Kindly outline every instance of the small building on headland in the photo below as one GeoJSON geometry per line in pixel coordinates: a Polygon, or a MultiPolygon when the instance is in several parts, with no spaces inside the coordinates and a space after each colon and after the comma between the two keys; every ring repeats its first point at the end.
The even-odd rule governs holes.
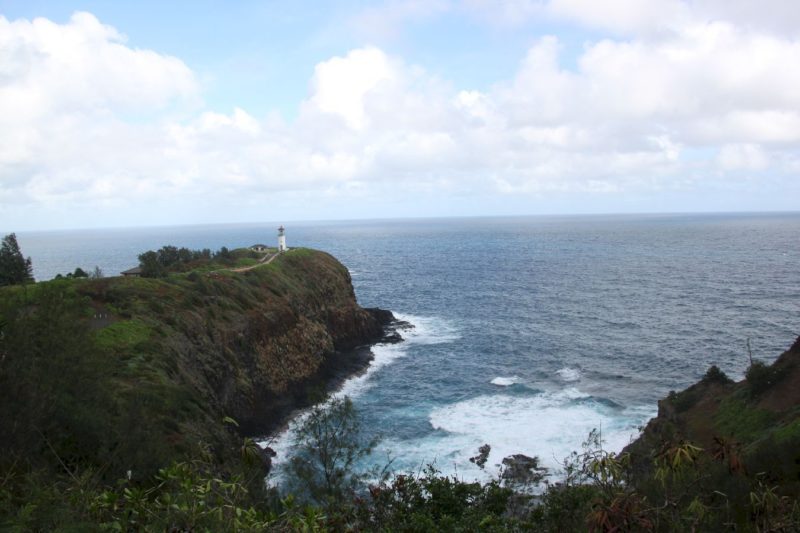
{"type": "Polygon", "coordinates": [[[268,251],[268,249],[267,245],[261,244],[255,244],[250,247],[250,250],[261,253],[264,253],[268,251]]]}
{"type": "Polygon", "coordinates": [[[136,277],[140,277],[141,275],[142,270],[140,266],[138,266],[121,272],[121,275],[124,276],[136,277]]]}

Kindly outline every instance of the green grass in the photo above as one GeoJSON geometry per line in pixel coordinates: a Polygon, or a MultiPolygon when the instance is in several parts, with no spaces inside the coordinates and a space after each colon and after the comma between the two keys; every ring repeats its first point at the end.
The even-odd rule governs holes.
{"type": "Polygon", "coordinates": [[[800,419],[797,419],[792,422],[779,428],[774,431],[774,438],[780,443],[788,441],[793,441],[800,440],[800,419]]]}
{"type": "Polygon", "coordinates": [[[99,348],[106,350],[117,352],[124,351],[137,345],[147,340],[150,336],[150,329],[145,323],[138,319],[132,319],[114,323],[102,329],[98,330],[95,334],[95,341],[99,348]]]}
{"type": "Polygon", "coordinates": [[[715,424],[717,428],[723,435],[732,436],[744,444],[752,443],[771,431],[775,423],[775,415],[769,411],[752,406],[740,392],[729,396],[722,401],[715,417],[715,424]]]}
{"type": "Polygon", "coordinates": [[[258,264],[259,260],[254,258],[249,257],[245,257],[245,258],[238,259],[235,264],[235,267],[241,267],[252,266],[258,264]]]}

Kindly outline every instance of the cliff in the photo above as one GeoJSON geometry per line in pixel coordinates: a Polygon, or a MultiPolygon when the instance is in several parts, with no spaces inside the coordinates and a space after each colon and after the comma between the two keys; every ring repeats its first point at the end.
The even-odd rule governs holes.
{"type": "MultiPolygon", "coordinates": [[[[239,453],[243,436],[262,435],[278,426],[293,410],[313,400],[333,383],[367,366],[372,355],[363,346],[380,340],[393,316],[387,311],[364,309],[357,304],[348,270],[328,253],[296,248],[267,264],[242,272],[227,271],[176,273],[160,279],[121,277],[92,280],[61,280],[5,291],[0,296],[0,327],[5,327],[4,364],[8,398],[2,415],[15,427],[29,426],[31,438],[39,434],[69,449],[76,436],[66,437],[81,420],[99,427],[73,431],[86,440],[75,453],[77,462],[90,463],[145,476],[171,460],[204,450],[224,462],[239,453]],[[43,403],[44,396],[55,400],[43,403]]],[[[14,438],[24,446],[19,430],[14,438]]]]}
{"type": "Polygon", "coordinates": [[[701,381],[678,393],[674,392],[659,402],[657,416],[649,422],[638,439],[625,449],[632,455],[634,467],[641,477],[652,472],[653,459],[670,446],[687,441],[702,449],[701,454],[711,461],[722,462],[730,473],[740,478],[763,479],[780,487],[780,493],[795,497],[800,496],[800,337],[771,366],[757,361],[749,369],[744,380],[735,383],[713,366],[701,381]]]}

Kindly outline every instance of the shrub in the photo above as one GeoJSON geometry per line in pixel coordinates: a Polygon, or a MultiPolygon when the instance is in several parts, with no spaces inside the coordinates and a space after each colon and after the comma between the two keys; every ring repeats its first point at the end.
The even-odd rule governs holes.
{"type": "Polygon", "coordinates": [[[751,396],[755,397],[760,395],[772,386],[776,381],[776,374],[773,368],[760,360],[755,360],[750,366],[746,373],[746,378],[748,383],[751,396]]]}
{"type": "Polygon", "coordinates": [[[729,384],[733,382],[717,365],[712,365],[707,371],[702,379],[703,383],[711,384],[715,383],[724,385],[729,384]]]}
{"type": "Polygon", "coordinates": [[[674,390],[669,394],[668,399],[672,404],[678,413],[685,412],[696,404],[699,398],[697,392],[694,388],[690,388],[675,394],[674,390]]]}
{"type": "Polygon", "coordinates": [[[359,521],[364,530],[385,531],[474,531],[479,529],[485,531],[507,531],[512,522],[506,514],[513,491],[504,487],[496,480],[484,484],[476,482],[464,482],[455,477],[445,476],[429,464],[421,475],[397,475],[390,482],[370,487],[370,499],[363,502],[356,512],[359,521]]]}

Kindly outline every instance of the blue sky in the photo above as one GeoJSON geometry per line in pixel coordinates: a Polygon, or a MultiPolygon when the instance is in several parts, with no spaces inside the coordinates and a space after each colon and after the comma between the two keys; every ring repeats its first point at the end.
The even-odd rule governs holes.
{"type": "Polygon", "coordinates": [[[793,1],[647,0],[450,0],[362,2],[30,2],[0,1],[0,157],[0,229],[5,231],[70,227],[421,216],[694,211],[795,210],[800,169],[800,7],[793,1]]]}
{"type": "Polygon", "coordinates": [[[329,2],[307,1],[283,2],[152,2],[77,2],[5,1],[0,3],[4,15],[10,19],[44,17],[65,24],[75,11],[86,11],[125,34],[129,46],[154,50],[181,58],[203,81],[205,102],[214,109],[242,107],[255,114],[264,114],[277,109],[288,118],[296,116],[298,103],[307,93],[309,79],[317,62],[365,45],[374,45],[422,66],[458,86],[484,90],[497,80],[512,76],[528,48],[539,35],[558,34],[569,48],[579,49],[588,36],[586,32],[552,21],[530,20],[519,26],[483,24],[474,14],[464,12],[441,16],[423,16],[411,19],[387,35],[358,29],[356,18],[371,6],[368,2],[329,2]]]}

